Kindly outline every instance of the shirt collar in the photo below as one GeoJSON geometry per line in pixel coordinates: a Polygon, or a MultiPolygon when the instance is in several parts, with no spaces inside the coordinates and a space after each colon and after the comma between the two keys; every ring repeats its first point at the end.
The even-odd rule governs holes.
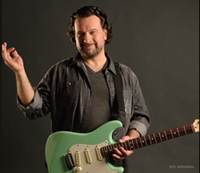
{"type": "MultiPolygon", "coordinates": [[[[85,68],[85,66],[82,60],[81,54],[79,53],[77,53],[77,55],[73,57],[71,61],[69,63],[69,67],[70,67],[75,64],[78,64],[76,65],[82,68],[85,68]]],[[[106,58],[107,56],[108,64],[107,69],[111,71],[112,73],[116,74],[115,67],[114,63],[111,58],[110,55],[108,55],[105,51],[106,58]]]]}

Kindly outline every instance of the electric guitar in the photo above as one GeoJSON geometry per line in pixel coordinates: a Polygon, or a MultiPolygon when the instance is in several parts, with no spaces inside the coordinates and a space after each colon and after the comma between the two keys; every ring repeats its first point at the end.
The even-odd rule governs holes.
{"type": "Polygon", "coordinates": [[[110,163],[108,158],[114,153],[114,148],[118,148],[121,146],[127,150],[132,150],[162,142],[167,140],[194,133],[199,131],[199,119],[196,119],[193,124],[188,125],[159,132],[126,141],[123,143],[117,143],[113,141],[112,136],[113,131],[118,128],[122,127],[122,123],[116,120],[108,122],[92,132],[88,133],[78,133],[63,131],[56,132],[50,135],[47,140],[46,145],[45,152],[47,165],[49,173],[107,173],[123,173],[123,167],[115,167],[110,163]]]}

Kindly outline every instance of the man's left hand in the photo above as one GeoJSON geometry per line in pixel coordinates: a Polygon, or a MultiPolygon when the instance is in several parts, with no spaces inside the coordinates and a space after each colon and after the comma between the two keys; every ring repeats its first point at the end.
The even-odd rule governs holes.
{"type": "MultiPolygon", "coordinates": [[[[114,157],[114,160],[123,160],[125,157],[130,156],[134,153],[134,150],[126,150],[122,147],[119,147],[119,149],[115,148],[114,147],[115,154],[111,155],[114,157]]],[[[120,143],[124,143],[125,141],[139,137],[140,137],[140,133],[133,129],[129,131],[126,136],[122,137],[119,141],[120,143]]]]}

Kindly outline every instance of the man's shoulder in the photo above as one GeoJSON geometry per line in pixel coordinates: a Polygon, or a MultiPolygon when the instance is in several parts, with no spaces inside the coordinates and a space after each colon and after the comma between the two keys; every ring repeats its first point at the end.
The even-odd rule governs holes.
{"type": "Polygon", "coordinates": [[[130,67],[124,64],[120,63],[118,63],[119,65],[120,71],[121,69],[122,74],[130,76],[128,75],[131,75],[132,77],[136,77],[135,73],[134,73],[130,67]]]}
{"type": "Polygon", "coordinates": [[[64,59],[62,60],[57,62],[56,64],[52,65],[50,69],[51,69],[66,68],[72,66],[70,65],[74,64],[76,56],[72,56],[74,57],[70,57],[66,59],[64,59]]]}
{"type": "Polygon", "coordinates": [[[74,65],[75,59],[76,56],[72,56],[74,57],[71,57],[64,59],[60,61],[59,61],[50,67],[48,71],[47,70],[46,75],[48,74],[53,75],[57,74],[56,75],[62,74],[67,72],[71,65],[72,67],[73,63],[74,65]]]}

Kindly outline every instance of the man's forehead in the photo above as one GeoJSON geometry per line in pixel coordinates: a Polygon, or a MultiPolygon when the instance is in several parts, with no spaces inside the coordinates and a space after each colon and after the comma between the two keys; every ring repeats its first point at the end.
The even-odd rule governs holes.
{"type": "Polygon", "coordinates": [[[74,26],[75,30],[84,29],[84,28],[91,29],[96,29],[100,27],[101,27],[101,22],[100,18],[95,15],[92,15],[88,17],[78,18],[75,19],[74,26]]]}

